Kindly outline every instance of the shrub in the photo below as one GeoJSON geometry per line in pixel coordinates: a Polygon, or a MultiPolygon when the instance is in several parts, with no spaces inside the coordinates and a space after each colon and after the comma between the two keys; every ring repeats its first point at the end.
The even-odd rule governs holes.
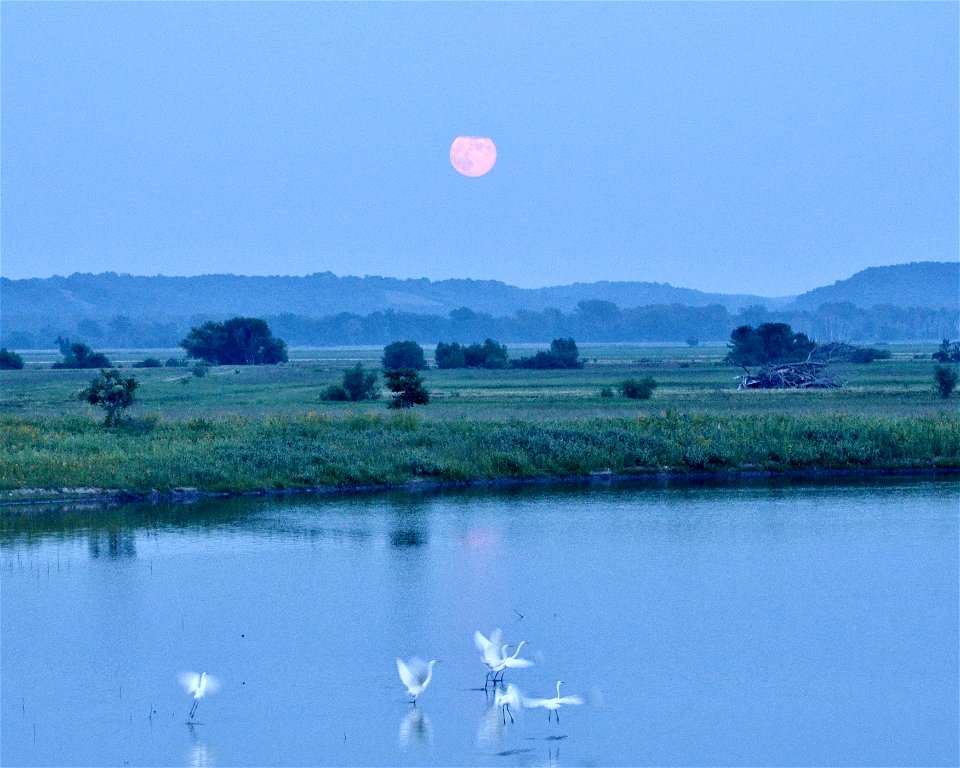
{"type": "Polygon", "coordinates": [[[945,399],[949,397],[955,388],[960,378],[956,369],[948,365],[940,364],[935,367],[934,376],[936,387],[941,397],[945,399]]]}
{"type": "Polygon", "coordinates": [[[164,366],[159,359],[150,357],[145,359],[142,361],[134,363],[132,367],[135,368],[158,368],[164,366]]]}
{"type": "Polygon", "coordinates": [[[61,362],[54,363],[51,368],[58,369],[80,369],[107,368],[112,364],[104,354],[95,352],[88,346],[82,343],[72,343],[66,338],[59,337],[56,341],[64,358],[61,362]]]}
{"type": "Polygon", "coordinates": [[[342,385],[350,400],[356,402],[366,400],[373,400],[378,398],[380,393],[376,386],[378,375],[375,371],[365,371],[361,363],[357,363],[355,367],[344,371],[342,385]]]}
{"type": "Polygon", "coordinates": [[[409,368],[384,371],[388,388],[395,393],[393,398],[389,404],[390,408],[404,408],[419,404],[425,404],[429,402],[429,394],[425,388],[423,379],[416,370],[409,368]]]}
{"type": "Polygon", "coordinates": [[[650,399],[654,390],[658,386],[656,381],[651,377],[645,377],[641,379],[630,378],[625,380],[619,385],[619,389],[622,395],[627,398],[643,400],[650,399]]]}
{"type": "Polygon", "coordinates": [[[340,402],[347,401],[349,398],[346,389],[340,384],[330,384],[321,391],[320,398],[321,401],[329,401],[340,402]]]}
{"type": "Polygon", "coordinates": [[[685,339],[685,343],[690,347],[694,347],[698,346],[699,342],[699,338],[695,335],[690,335],[685,339]]]}
{"type": "Polygon", "coordinates": [[[889,359],[893,356],[890,350],[883,350],[872,347],[857,347],[851,353],[849,358],[852,363],[863,364],[869,363],[875,360],[882,359],[889,359]]]}
{"type": "Polygon", "coordinates": [[[397,341],[385,346],[381,364],[385,370],[396,370],[407,369],[422,370],[426,368],[424,352],[421,346],[414,341],[397,341]]]}
{"type": "Polygon", "coordinates": [[[119,420],[123,411],[134,403],[134,393],[139,383],[132,377],[124,378],[118,370],[114,369],[110,370],[102,369],[97,377],[91,380],[90,385],[79,393],[79,398],[93,405],[98,405],[106,411],[105,426],[114,426],[119,420]]]}
{"type": "Polygon", "coordinates": [[[174,358],[172,357],[167,359],[164,365],[167,367],[185,367],[189,364],[186,358],[174,358]]]}
{"type": "Polygon", "coordinates": [[[282,340],[274,338],[266,322],[258,318],[236,317],[223,322],[209,321],[198,327],[194,327],[180,343],[190,357],[200,359],[215,365],[251,365],[274,364],[287,361],[286,343],[282,340]]]}
{"type": "Polygon", "coordinates": [[[14,351],[7,350],[6,348],[0,348],[0,369],[5,370],[18,370],[23,369],[24,365],[22,357],[14,351]]]}
{"type": "Polygon", "coordinates": [[[206,376],[209,371],[210,365],[204,361],[198,361],[192,368],[192,375],[198,378],[202,378],[206,376]]]}
{"type": "Polygon", "coordinates": [[[612,388],[608,386],[603,386],[600,391],[600,396],[603,398],[608,398],[613,397],[614,394],[612,388]]]}

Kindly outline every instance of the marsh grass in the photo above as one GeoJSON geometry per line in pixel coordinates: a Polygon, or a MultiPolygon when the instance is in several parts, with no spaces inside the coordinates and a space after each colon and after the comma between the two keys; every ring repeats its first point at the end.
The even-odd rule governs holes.
{"type": "Polygon", "coordinates": [[[446,482],[489,479],[585,475],[595,472],[636,473],[671,471],[875,469],[960,466],[960,420],[955,416],[892,418],[853,416],[728,416],[669,412],[656,415],[532,423],[520,421],[430,421],[415,413],[367,413],[338,416],[315,412],[298,415],[136,420],[109,431],[90,417],[28,419],[0,416],[0,485],[3,489],[95,487],[141,491],[194,487],[204,491],[238,491],[325,486],[382,485],[426,479],[446,482]]]}

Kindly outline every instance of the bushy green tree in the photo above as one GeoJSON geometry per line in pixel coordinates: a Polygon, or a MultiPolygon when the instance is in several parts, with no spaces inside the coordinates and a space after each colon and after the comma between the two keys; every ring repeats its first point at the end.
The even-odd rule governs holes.
{"type": "Polygon", "coordinates": [[[0,370],[18,370],[23,369],[24,365],[23,359],[20,355],[13,351],[7,350],[5,347],[0,349],[0,370]]]}
{"type": "Polygon", "coordinates": [[[194,327],[180,343],[190,357],[202,360],[213,365],[255,365],[274,364],[288,361],[285,341],[273,336],[266,322],[258,318],[236,317],[223,322],[209,321],[198,327],[194,327]]]}
{"type": "Polygon", "coordinates": [[[82,343],[71,343],[68,338],[59,337],[55,340],[64,357],[62,361],[52,364],[53,369],[81,369],[104,368],[108,367],[112,364],[104,354],[95,352],[88,346],[82,343]]]}
{"type": "Polygon", "coordinates": [[[935,367],[934,373],[935,385],[941,397],[945,399],[949,397],[957,385],[960,376],[955,367],[944,364],[940,364],[935,367]]]}
{"type": "Polygon", "coordinates": [[[512,366],[517,368],[548,369],[582,368],[584,364],[578,359],[579,353],[575,340],[571,338],[559,338],[553,340],[548,351],[538,351],[533,357],[524,357],[512,362],[512,366]]]}
{"type": "Polygon", "coordinates": [[[163,367],[163,363],[157,358],[149,357],[133,364],[132,368],[156,368],[163,367]]]}
{"type": "Polygon", "coordinates": [[[641,379],[630,378],[623,381],[618,387],[622,396],[631,399],[638,399],[643,400],[650,399],[654,390],[657,388],[658,384],[652,377],[645,377],[641,379]]]}
{"type": "Polygon", "coordinates": [[[403,408],[429,403],[429,394],[424,385],[424,381],[417,371],[411,368],[401,368],[385,371],[384,375],[387,381],[387,386],[394,394],[393,398],[389,404],[390,408],[403,408]]]}
{"type": "Polygon", "coordinates": [[[730,350],[725,358],[728,362],[741,366],[796,362],[805,360],[817,344],[802,333],[794,333],[788,323],[762,323],[755,328],[748,325],[742,325],[733,330],[730,335],[730,350]]]}
{"type": "Polygon", "coordinates": [[[112,426],[118,423],[123,411],[134,403],[134,392],[139,384],[134,377],[124,378],[117,369],[102,369],[97,377],[91,380],[90,385],[79,393],[79,398],[93,405],[98,405],[106,411],[105,426],[112,426]]]}
{"type": "Polygon", "coordinates": [[[422,370],[426,368],[425,356],[422,347],[414,341],[397,341],[385,346],[382,361],[384,370],[398,370],[407,368],[417,370],[422,370]]]}
{"type": "Polygon", "coordinates": [[[465,367],[465,357],[463,348],[458,342],[447,343],[443,342],[439,342],[435,350],[435,360],[436,364],[439,369],[450,369],[465,367]]]}

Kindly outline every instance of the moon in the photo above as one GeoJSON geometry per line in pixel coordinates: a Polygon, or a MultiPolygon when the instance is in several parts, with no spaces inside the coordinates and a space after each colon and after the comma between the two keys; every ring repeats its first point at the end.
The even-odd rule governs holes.
{"type": "Polygon", "coordinates": [[[491,138],[471,136],[458,136],[452,143],[450,149],[450,161],[455,170],[464,176],[473,177],[481,177],[490,171],[496,162],[497,154],[496,146],[491,138]]]}

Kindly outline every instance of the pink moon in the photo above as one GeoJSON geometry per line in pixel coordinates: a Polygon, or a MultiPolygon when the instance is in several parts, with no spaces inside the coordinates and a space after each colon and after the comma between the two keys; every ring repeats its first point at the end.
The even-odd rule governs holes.
{"type": "Polygon", "coordinates": [[[456,171],[465,176],[472,177],[482,176],[489,172],[495,164],[497,156],[496,146],[490,138],[470,136],[458,136],[452,143],[450,149],[450,161],[456,171]]]}

